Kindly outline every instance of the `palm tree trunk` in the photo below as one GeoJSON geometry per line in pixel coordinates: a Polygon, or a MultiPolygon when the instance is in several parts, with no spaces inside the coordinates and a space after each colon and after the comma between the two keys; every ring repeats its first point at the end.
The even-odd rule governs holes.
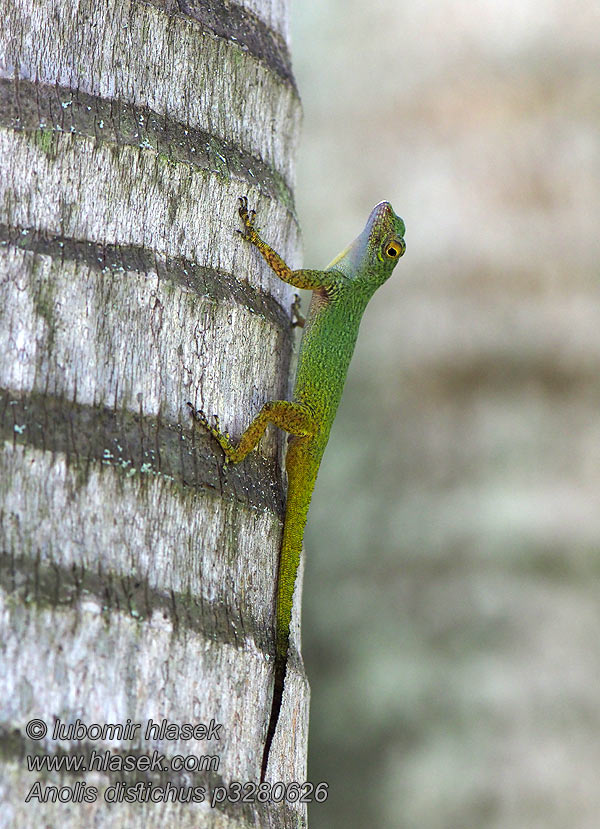
{"type": "MultiPolygon", "coordinates": [[[[287,52],[286,3],[164,2],[88,2],[2,0],[0,44],[0,519],[0,583],[3,605],[0,683],[3,809],[16,826],[294,826],[305,823],[305,807],[285,801],[234,803],[219,786],[257,781],[271,697],[275,576],[283,511],[282,442],[270,433],[252,458],[237,468],[223,468],[222,454],[205,435],[193,432],[186,402],[218,412],[232,434],[239,433],[265,400],[287,395],[291,345],[290,294],[235,233],[237,198],[247,193],[271,242],[293,261],[299,246],[291,187],[300,110],[287,52]],[[78,756],[94,770],[32,771],[27,756],[78,756]],[[145,727],[150,722],[207,724],[192,736],[145,727]],[[161,756],[151,769],[119,770],[119,756],[161,756]],[[113,740],[88,726],[126,724],[132,727],[113,740]],[[171,766],[176,755],[191,758],[185,772],[171,766]],[[40,719],[49,729],[44,738],[27,722],[40,719]],[[117,792],[139,783],[132,803],[117,792]],[[57,723],[81,729],[54,732],[57,723]]],[[[300,660],[295,660],[273,766],[282,781],[305,780],[308,691],[300,660]]]]}

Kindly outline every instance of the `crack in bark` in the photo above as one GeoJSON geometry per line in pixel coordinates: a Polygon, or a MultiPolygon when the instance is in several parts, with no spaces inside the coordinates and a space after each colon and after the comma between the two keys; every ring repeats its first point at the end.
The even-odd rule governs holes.
{"type": "Polygon", "coordinates": [[[282,36],[268,27],[257,15],[236,3],[219,0],[135,0],[140,4],[151,5],[173,16],[192,19],[219,37],[238,46],[266,64],[296,91],[296,87],[291,67],[291,59],[288,47],[282,36]]]}
{"type": "Polygon", "coordinates": [[[150,621],[155,613],[171,622],[175,631],[182,630],[200,634],[205,638],[239,648],[244,646],[244,639],[251,639],[259,651],[269,655],[271,650],[270,639],[259,622],[251,617],[250,609],[241,612],[226,601],[226,592],[213,601],[202,596],[171,590],[160,590],[141,574],[125,576],[115,571],[99,569],[94,571],[79,565],[42,564],[39,557],[18,556],[6,551],[0,551],[0,585],[6,593],[27,606],[33,604],[39,608],[59,609],[78,606],[81,601],[95,596],[104,613],[122,612],[129,615],[141,624],[150,621]],[[240,629],[245,633],[241,641],[239,633],[240,629]]]}
{"type": "Polygon", "coordinates": [[[190,425],[164,423],[155,417],[127,411],[87,405],[40,392],[20,393],[0,388],[0,439],[10,442],[65,456],[67,465],[75,467],[85,477],[92,464],[110,467],[123,478],[135,476],[140,480],[158,477],[189,493],[198,490],[213,490],[225,499],[231,499],[260,510],[266,509],[283,519],[283,482],[277,463],[255,455],[242,465],[230,466],[221,476],[222,454],[209,435],[202,435],[190,425]]]}
{"type": "Polygon", "coordinates": [[[43,84],[15,78],[0,78],[0,126],[19,131],[36,132],[40,143],[50,153],[52,133],[60,133],[93,138],[100,143],[132,146],[154,151],[165,164],[184,163],[226,178],[237,177],[283,203],[290,212],[294,213],[293,195],[283,177],[262,160],[206,131],[177,122],[146,107],[135,106],[123,100],[104,98],[64,86],[43,84]]]}
{"type": "Polygon", "coordinates": [[[209,297],[217,302],[233,302],[253,313],[258,314],[283,330],[289,329],[290,324],[289,317],[278,302],[269,295],[237,280],[228,273],[197,264],[183,257],[167,257],[159,255],[149,248],[133,245],[104,244],[57,235],[50,235],[32,228],[13,227],[0,223],[0,247],[14,247],[64,261],[80,262],[97,272],[118,272],[157,273],[160,279],[167,280],[200,296],[209,297]]]}

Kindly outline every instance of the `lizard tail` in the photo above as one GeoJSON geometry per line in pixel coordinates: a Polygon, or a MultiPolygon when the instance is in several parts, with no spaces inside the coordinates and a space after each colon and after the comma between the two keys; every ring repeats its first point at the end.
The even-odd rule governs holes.
{"type": "Polygon", "coordinates": [[[289,640],[295,583],[301,556],[304,530],[317,470],[311,469],[308,475],[299,474],[296,465],[296,454],[292,441],[290,441],[286,463],[288,474],[288,491],[277,586],[276,631],[276,655],[274,677],[274,688],[269,722],[261,766],[261,782],[264,782],[272,742],[279,719],[288,661],[289,640]]]}
{"type": "Polygon", "coordinates": [[[269,758],[270,750],[280,713],[285,677],[287,670],[287,659],[283,660],[276,658],[275,667],[275,672],[274,687],[270,717],[262,758],[260,782],[264,782],[269,758]]]}

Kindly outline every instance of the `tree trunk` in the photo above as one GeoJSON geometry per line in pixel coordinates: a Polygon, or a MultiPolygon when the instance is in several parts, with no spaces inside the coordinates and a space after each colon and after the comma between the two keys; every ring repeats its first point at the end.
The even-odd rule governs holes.
{"type": "MultiPolygon", "coordinates": [[[[185,401],[218,414],[230,433],[238,435],[265,400],[287,396],[291,340],[288,291],[236,233],[238,196],[247,194],[269,241],[294,263],[299,244],[291,189],[300,108],[287,52],[286,1],[246,0],[240,5],[210,0],[91,2],[9,0],[0,4],[0,420],[2,667],[0,672],[3,826],[304,826],[305,807],[287,800],[261,802],[250,785],[237,800],[231,782],[257,782],[271,702],[274,593],[283,512],[282,441],[270,432],[255,454],[238,467],[224,467],[222,454],[209,437],[193,429],[185,401]],[[191,734],[146,728],[149,723],[206,724],[191,734]],[[65,763],[60,772],[30,769],[31,755],[65,763]],[[119,769],[124,755],[155,758],[151,768],[119,769]],[[89,727],[129,723],[129,731],[111,733],[89,727]],[[71,757],[82,757],[80,771],[66,769],[71,757]],[[183,772],[172,761],[177,755],[189,759],[183,772]],[[81,728],[56,733],[57,723],[81,728]]],[[[274,781],[305,781],[308,691],[295,633],[285,698],[268,777],[274,781]]]]}

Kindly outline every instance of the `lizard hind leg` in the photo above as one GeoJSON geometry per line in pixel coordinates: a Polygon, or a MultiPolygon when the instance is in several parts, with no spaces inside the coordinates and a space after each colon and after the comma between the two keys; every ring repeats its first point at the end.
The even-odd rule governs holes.
{"type": "Polygon", "coordinates": [[[272,423],[293,435],[304,437],[314,434],[316,427],[314,417],[308,408],[301,404],[289,401],[270,401],[265,404],[259,413],[243,433],[237,443],[233,443],[227,432],[221,432],[217,418],[215,425],[211,425],[203,412],[195,409],[189,404],[193,418],[211,433],[223,450],[229,462],[237,463],[243,460],[255,447],[262,436],[268,424],[272,423]]]}

